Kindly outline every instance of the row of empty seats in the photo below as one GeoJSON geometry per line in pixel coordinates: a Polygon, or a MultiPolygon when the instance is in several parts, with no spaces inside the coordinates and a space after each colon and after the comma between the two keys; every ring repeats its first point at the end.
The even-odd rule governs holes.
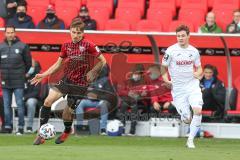
{"type": "MultiPolygon", "coordinates": [[[[173,10],[173,11],[177,8],[200,8],[206,11],[208,8],[212,9],[219,9],[226,8],[231,9],[238,8],[240,5],[240,0],[136,0],[132,1],[126,0],[117,0],[117,7],[122,8],[138,8],[143,12],[146,7],[147,1],[149,4],[149,8],[169,8],[173,10]]],[[[79,9],[81,5],[87,5],[90,7],[104,7],[109,8],[109,11],[113,11],[114,7],[114,0],[43,0],[39,1],[33,0],[27,0],[29,6],[47,6],[49,3],[54,4],[57,6],[71,7],[75,7],[79,9]]]]}

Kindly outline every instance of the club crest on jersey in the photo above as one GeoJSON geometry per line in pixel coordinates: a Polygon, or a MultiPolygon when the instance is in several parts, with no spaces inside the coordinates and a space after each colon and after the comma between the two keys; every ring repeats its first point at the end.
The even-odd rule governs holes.
{"type": "Polygon", "coordinates": [[[79,50],[82,52],[83,52],[87,49],[85,47],[81,46],[79,46],[79,50]]]}
{"type": "Polygon", "coordinates": [[[18,54],[20,53],[20,50],[19,49],[15,49],[15,53],[18,54]]]}
{"type": "Polygon", "coordinates": [[[165,60],[163,61],[167,61],[169,59],[169,55],[167,54],[165,54],[163,59],[165,60]]]}

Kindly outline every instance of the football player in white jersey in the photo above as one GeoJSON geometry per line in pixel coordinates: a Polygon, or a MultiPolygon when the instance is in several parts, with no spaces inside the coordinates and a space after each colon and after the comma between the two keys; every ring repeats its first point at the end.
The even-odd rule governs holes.
{"type": "Polygon", "coordinates": [[[164,81],[168,86],[172,88],[171,94],[172,93],[174,105],[175,105],[178,112],[181,116],[181,120],[185,123],[190,124],[190,133],[186,145],[189,148],[196,148],[193,141],[195,136],[200,128],[202,117],[201,113],[203,104],[202,95],[199,85],[199,80],[202,75],[202,69],[201,65],[200,56],[198,50],[189,44],[189,40],[190,36],[188,27],[184,25],[180,25],[176,30],[177,43],[169,47],[166,51],[162,61],[162,76],[164,81]],[[168,77],[168,71],[171,78],[171,82],[168,77]],[[191,106],[193,113],[193,116],[190,109],[191,106]]]}

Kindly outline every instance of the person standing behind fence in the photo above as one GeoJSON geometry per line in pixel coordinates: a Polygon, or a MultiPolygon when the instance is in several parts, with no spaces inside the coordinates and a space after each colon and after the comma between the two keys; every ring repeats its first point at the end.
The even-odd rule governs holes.
{"type": "Polygon", "coordinates": [[[22,42],[20,40],[16,35],[14,26],[5,26],[5,37],[4,41],[0,43],[0,59],[1,81],[3,93],[4,111],[5,122],[4,131],[6,133],[12,133],[12,115],[11,110],[12,94],[14,93],[18,110],[19,123],[18,124],[18,135],[23,134],[24,124],[24,109],[23,94],[24,90],[25,76],[26,72],[30,69],[32,63],[31,56],[28,46],[22,42]]]}

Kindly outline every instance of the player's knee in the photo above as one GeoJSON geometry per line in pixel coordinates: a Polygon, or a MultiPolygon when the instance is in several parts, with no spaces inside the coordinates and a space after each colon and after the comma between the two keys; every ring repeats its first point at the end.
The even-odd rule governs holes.
{"type": "Polygon", "coordinates": [[[190,124],[192,119],[189,114],[188,116],[184,115],[182,115],[184,116],[181,116],[181,120],[186,124],[190,124]]]}
{"type": "Polygon", "coordinates": [[[186,124],[190,124],[191,123],[191,119],[183,119],[182,121],[186,124]]]}
{"type": "Polygon", "coordinates": [[[48,99],[45,99],[44,104],[44,106],[51,107],[54,102],[54,100],[50,98],[46,98],[48,99]]]}
{"type": "Polygon", "coordinates": [[[197,108],[193,108],[193,111],[194,115],[202,115],[202,110],[203,109],[199,108],[195,107],[197,108]]]}

